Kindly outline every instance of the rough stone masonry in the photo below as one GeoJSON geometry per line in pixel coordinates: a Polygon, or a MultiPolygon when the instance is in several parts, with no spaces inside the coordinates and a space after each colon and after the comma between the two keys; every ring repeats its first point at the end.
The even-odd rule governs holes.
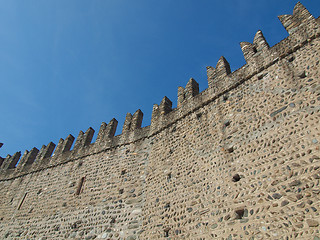
{"type": "Polygon", "coordinates": [[[232,73],[226,58],[221,57],[216,66],[207,68],[209,87],[200,93],[198,83],[192,78],[185,87],[178,87],[178,108],[172,109],[172,102],[165,96],[159,105],[154,105],[150,126],[141,128],[143,113],[139,110],[132,114],[127,114],[121,135],[114,136],[118,121],[113,119],[107,124],[103,122],[95,142],[91,143],[95,131],[91,128],[79,134],[72,149],[74,137],[70,135],[56,144],[50,143],[39,150],[35,148],[0,159],[0,239],[167,239],[251,239],[303,239],[320,240],[320,215],[320,154],[319,150],[320,132],[320,66],[320,19],[315,19],[300,2],[294,8],[292,15],[278,16],[290,36],[270,48],[261,31],[257,32],[252,43],[242,42],[241,47],[247,64],[232,73]]]}

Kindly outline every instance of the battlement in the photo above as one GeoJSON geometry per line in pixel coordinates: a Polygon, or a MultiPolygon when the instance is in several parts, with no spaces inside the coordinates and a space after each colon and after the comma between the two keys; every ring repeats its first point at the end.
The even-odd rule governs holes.
{"type": "Polygon", "coordinates": [[[200,92],[198,82],[192,78],[177,90],[177,107],[173,108],[172,100],[165,96],[160,103],[153,105],[150,126],[142,127],[143,115],[141,109],[127,114],[120,135],[115,135],[118,122],[115,118],[108,123],[103,122],[96,134],[91,126],[85,131],[80,131],[77,137],[70,135],[55,144],[51,142],[40,149],[35,148],[0,158],[0,239],[25,239],[29,238],[66,239],[270,239],[319,239],[320,151],[319,141],[320,97],[320,18],[315,19],[302,4],[297,3],[291,15],[281,15],[279,19],[290,35],[274,46],[270,46],[260,29],[253,37],[252,42],[239,43],[247,64],[232,72],[228,60],[221,56],[215,67],[207,67],[208,88],[200,92]]]}
{"type": "Polygon", "coordinates": [[[29,151],[27,149],[22,156],[20,152],[15,153],[13,156],[9,155],[5,158],[0,158],[0,176],[1,180],[19,177],[29,173],[39,171],[81,158],[85,156],[120,146],[139,141],[146,138],[149,138],[171,125],[180,119],[196,111],[203,106],[225,94],[254,76],[260,77],[259,73],[266,69],[277,62],[287,57],[320,35],[319,20],[314,18],[299,1],[294,8],[292,15],[280,15],[279,19],[289,34],[289,36],[271,48],[260,30],[255,35],[253,39],[253,43],[245,42],[239,43],[247,64],[232,73],[227,60],[222,56],[218,61],[215,68],[211,66],[207,67],[208,88],[199,93],[199,85],[192,77],[188,82],[185,87],[179,87],[177,97],[177,108],[172,109],[172,102],[165,96],[159,105],[155,104],[153,107],[151,125],[143,128],[141,126],[143,118],[143,112],[139,109],[133,114],[127,113],[121,134],[114,137],[118,122],[115,118],[107,124],[103,122],[101,126],[96,140],[93,144],[92,141],[95,131],[90,127],[86,132],[80,131],[72,150],[71,147],[74,141],[74,136],[70,135],[65,139],[60,139],[57,146],[51,142],[47,145],[43,145],[41,149],[34,148],[29,151]]]}

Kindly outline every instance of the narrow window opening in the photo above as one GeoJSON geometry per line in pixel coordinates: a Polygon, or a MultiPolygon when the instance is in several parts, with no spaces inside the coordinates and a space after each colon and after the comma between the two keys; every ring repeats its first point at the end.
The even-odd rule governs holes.
{"type": "Polygon", "coordinates": [[[244,215],[245,210],[243,209],[239,209],[235,211],[236,215],[236,219],[242,219],[244,215]]]}
{"type": "Polygon", "coordinates": [[[21,209],[22,205],[24,202],[27,195],[27,192],[26,192],[23,197],[19,204],[18,209],[19,211],[21,209]]]}
{"type": "Polygon", "coordinates": [[[85,177],[82,177],[79,182],[76,193],[74,194],[79,195],[80,194],[85,180],[85,177]]]}
{"type": "Polygon", "coordinates": [[[169,237],[169,229],[165,229],[164,232],[164,237],[169,237]]]}
{"type": "Polygon", "coordinates": [[[232,178],[233,183],[234,182],[238,182],[241,178],[239,174],[235,174],[232,178]]]}

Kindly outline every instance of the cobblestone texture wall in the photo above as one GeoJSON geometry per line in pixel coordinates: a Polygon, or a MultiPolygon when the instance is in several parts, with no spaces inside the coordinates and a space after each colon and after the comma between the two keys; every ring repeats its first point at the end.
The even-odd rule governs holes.
{"type": "Polygon", "coordinates": [[[270,49],[260,30],[256,35],[252,43],[241,43],[247,64],[231,74],[228,62],[222,57],[215,68],[207,67],[209,88],[200,93],[197,82],[191,78],[185,88],[178,87],[178,107],[173,110],[171,101],[165,97],[162,102],[154,107],[150,126],[141,129],[142,111],[127,115],[122,134],[114,137],[117,122],[114,118],[109,124],[102,124],[95,143],[91,143],[94,131],[90,127],[85,133],[80,132],[74,147],[70,150],[74,137],[70,135],[65,139],[61,139],[57,147],[52,142],[40,150],[34,149],[0,159],[0,239],[199,239],[307,239],[320,240],[320,204],[320,154],[319,150],[320,132],[320,87],[319,83],[320,39],[319,19],[314,19],[299,2],[292,14],[278,17],[291,35],[270,49]]]}

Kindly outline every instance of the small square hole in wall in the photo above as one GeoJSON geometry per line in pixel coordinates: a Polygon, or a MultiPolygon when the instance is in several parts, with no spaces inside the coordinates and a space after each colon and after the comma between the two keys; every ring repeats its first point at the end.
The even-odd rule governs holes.
{"type": "Polygon", "coordinates": [[[239,174],[235,174],[232,178],[233,183],[234,182],[236,182],[240,181],[241,178],[239,174]]]}
{"type": "Polygon", "coordinates": [[[121,171],[121,175],[127,174],[126,173],[126,169],[124,169],[121,171]]]}
{"type": "Polygon", "coordinates": [[[236,215],[236,219],[242,219],[244,215],[245,209],[241,208],[243,209],[239,209],[235,211],[236,215]]]}

